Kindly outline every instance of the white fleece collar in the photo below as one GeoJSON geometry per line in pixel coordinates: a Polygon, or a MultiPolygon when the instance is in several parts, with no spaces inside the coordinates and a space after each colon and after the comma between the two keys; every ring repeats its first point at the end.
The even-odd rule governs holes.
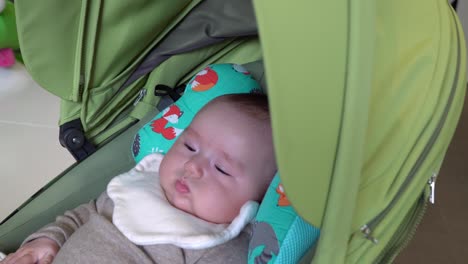
{"type": "Polygon", "coordinates": [[[138,245],[171,244],[188,249],[200,249],[212,247],[223,243],[237,236],[242,230],[254,217],[258,209],[258,202],[249,201],[241,207],[240,214],[229,224],[216,224],[205,221],[172,206],[167,200],[159,183],[159,166],[163,156],[156,153],[147,156],[137,164],[135,168],[112,179],[107,188],[107,193],[114,203],[113,223],[129,240],[138,245]]]}

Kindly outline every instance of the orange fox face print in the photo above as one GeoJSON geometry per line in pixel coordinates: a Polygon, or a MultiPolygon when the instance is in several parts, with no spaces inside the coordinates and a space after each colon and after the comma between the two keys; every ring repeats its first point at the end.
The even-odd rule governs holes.
{"type": "Polygon", "coordinates": [[[214,70],[209,67],[206,67],[206,68],[198,73],[193,80],[190,85],[191,85],[192,90],[199,92],[208,90],[212,88],[218,81],[218,74],[214,70]]]}
{"type": "Polygon", "coordinates": [[[184,130],[171,126],[178,123],[179,119],[183,114],[183,113],[177,105],[172,105],[164,110],[163,109],[163,114],[161,118],[154,120],[151,125],[153,131],[156,133],[162,134],[163,137],[170,140],[174,139],[184,130]]]}

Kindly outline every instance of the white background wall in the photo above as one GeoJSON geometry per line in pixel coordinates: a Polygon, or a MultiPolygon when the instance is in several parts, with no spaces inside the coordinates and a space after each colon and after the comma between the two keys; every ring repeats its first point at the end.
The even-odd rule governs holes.
{"type": "Polygon", "coordinates": [[[22,64],[16,63],[12,68],[0,68],[0,222],[38,190],[74,162],[72,157],[58,142],[59,99],[46,91],[33,81],[22,64]]]}

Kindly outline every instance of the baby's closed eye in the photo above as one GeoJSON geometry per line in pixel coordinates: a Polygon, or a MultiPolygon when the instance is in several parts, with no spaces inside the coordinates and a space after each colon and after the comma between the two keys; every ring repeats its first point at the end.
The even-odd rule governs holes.
{"type": "Polygon", "coordinates": [[[227,172],[225,172],[227,171],[220,166],[216,165],[215,166],[216,170],[223,174],[227,176],[232,176],[227,172]]]}
{"type": "Polygon", "coordinates": [[[188,143],[184,143],[184,145],[186,148],[187,149],[192,152],[195,152],[196,151],[194,147],[193,147],[189,144],[188,143]]]}

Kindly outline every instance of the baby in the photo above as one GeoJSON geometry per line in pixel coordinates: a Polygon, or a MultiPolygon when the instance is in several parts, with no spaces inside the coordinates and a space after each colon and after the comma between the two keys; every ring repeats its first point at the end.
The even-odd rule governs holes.
{"type": "MultiPolygon", "coordinates": [[[[240,219],[245,206],[252,201],[260,202],[277,169],[274,154],[267,96],[255,94],[221,95],[202,108],[165,156],[160,158],[160,164],[152,174],[159,174],[159,182],[154,189],[160,189],[166,203],[180,214],[171,224],[176,226],[190,217],[196,219],[196,226],[188,228],[192,231],[206,228],[211,232],[218,229],[220,236],[231,230],[233,225],[240,226],[240,231],[230,240],[204,247],[182,246],[182,241],[189,241],[186,235],[182,240],[176,238],[175,243],[152,243],[145,240],[151,232],[143,232],[145,237],[141,241],[122,220],[119,226],[115,220],[117,210],[124,219],[134,211],[125,211],[118,196],[108,192],[114,184],[112,180],[106,191],[96,200],[72,210],[57,218],[55,223],[50,224],[28,237],[18,251],[9,255],[2,263],[51,263],[54,259],[58,263],[230,263],[246,263],[250,227],[247,223],[251,219],[244,219],[244,225],[240,219]]],[[[140,212],[145,210],[157,215],[159,207],[148,210],[144,205],[146,200],[142,199],[131,205],[136,208],[143,208],[140,212]]],[[[144,158],[134,170],[145,166],[144,162],[158,160],[159,154],[150,154],[155,156],[151,159],[144,158]]],[[[149,230],[159,222],[136,217],[137,221],[150,223],[149,230]]],[[[158,216],[162,222],[165,216],[158,216]]]]}

